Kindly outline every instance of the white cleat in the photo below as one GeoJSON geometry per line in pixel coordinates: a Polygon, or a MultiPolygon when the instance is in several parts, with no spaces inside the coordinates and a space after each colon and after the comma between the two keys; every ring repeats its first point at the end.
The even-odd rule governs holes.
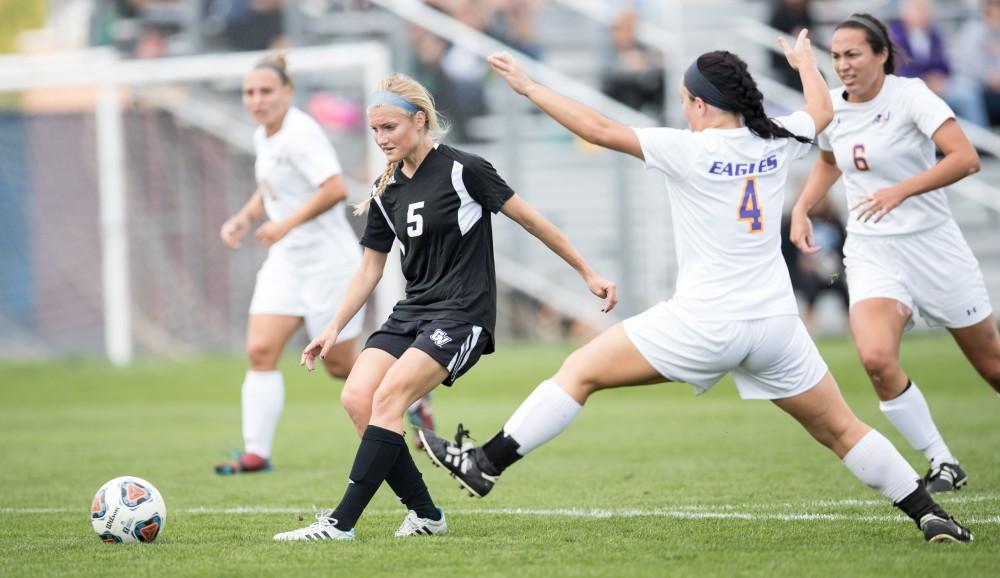
{"type": "Polygon", "coordinates": [[[447,522],[443,511],[439,509],[442,517],[437,521],[418,517],[415,511],[409,510],[401,525],[395,533],[395,537],[403,537],[427,535],[443,535],[447,533],[447,522]]]}
{"type": "Polygon", "coordinates": [[[316,514],[317,521],[304,528],[276,534],[272,537],[274,541],[317,541],[322,540],[353,541],[355,537],[354,528],[346,532],[335,527],[337,520],[331,517],[333,511],[327,511],[316,514]]]}

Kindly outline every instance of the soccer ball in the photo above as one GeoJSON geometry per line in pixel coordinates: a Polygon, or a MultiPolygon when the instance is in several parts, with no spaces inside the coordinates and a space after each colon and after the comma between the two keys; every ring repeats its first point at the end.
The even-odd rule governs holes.
{"type": "Polygon", "coordinates": [[[150,483],[144,479],[132,476],[122,476],[110,480],[101,487],[94,497],[91,509],[91,521],[93,528],[102,541],[116,543],[153,542],[162,531],[166,523],[166,510],[165,503],[157,489],[150,483]]]}

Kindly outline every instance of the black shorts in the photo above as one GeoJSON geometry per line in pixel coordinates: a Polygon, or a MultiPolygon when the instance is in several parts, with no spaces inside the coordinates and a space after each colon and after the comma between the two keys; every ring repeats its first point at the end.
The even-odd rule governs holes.
{"type": "Polygon", "coordinates": [[[442,384],[449,387],[476,363],[492,340],[492,336],[481,327],[466,322],[443,319],[435,320],[403,321],[390,316],[383,326],[369,337],[364,347],[383,350],[398,359],[408,349],[412,347],[424,351],[449,372],[442,384]]]}

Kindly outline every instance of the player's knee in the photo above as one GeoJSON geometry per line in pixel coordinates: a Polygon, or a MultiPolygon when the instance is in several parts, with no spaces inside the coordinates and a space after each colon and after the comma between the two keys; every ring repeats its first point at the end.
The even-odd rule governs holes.
{"type": "Polygon", "coordinates": [[[820,422],[807,427],[811,435],[824,446],[841,455],[846,453],[856,440],[858,430],[867,427],[851,413],[840,415],[828,415],[820,422]]]}
{"type": "Polygon", "coordinates": [[[251,341],[247,343],[246,354],[249,362],[252,369],[265,371],[274,369],[277,363],[277,360],[280,355],[280,349],[272,344],[262,341],[251,341]]]}
{"type": "Polygon", "coordinates": [[[562,387],[583,392],[588,395],[602,388],[599,376],[588,370],[585,355],[578,349],[565,360],[553,379],[557,383],[562,387]]]}
{"type": "Polygon", "coordinates": [[[404,397],[401,384],[395,382],[390,379],[383,381],[375,392],[372,401],[371,412],[372,416],[394,417],[403,415],[409,404],[403,402],[404,397]]]}
{"type": "Polygon", "coordinates": [[[341,392],[340,398],[342,405],[347,413],[354,419],[355,416],[366,415],[370,413],[371,399],[362,392],[345,386],[341,392]]]}
{"type": "Polygon", "coordinates": [[[898,364],[895,353],[887,348],[877,346],[859,347],[859,355],[861,362],[869,376],[877,380],[881,379],[888,372],[898,364]]]}

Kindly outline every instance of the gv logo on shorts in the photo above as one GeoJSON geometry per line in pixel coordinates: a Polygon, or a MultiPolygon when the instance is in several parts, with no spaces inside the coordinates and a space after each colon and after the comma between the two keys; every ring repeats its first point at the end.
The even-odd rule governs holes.
{"type": "Polygon", "coordinates": [[[448,336],[446,332],[440,329],[435,329],[433,333],[428,337],[434,344],[440,348],[446,344],[452,341],[452,338],[448,336]]]}

